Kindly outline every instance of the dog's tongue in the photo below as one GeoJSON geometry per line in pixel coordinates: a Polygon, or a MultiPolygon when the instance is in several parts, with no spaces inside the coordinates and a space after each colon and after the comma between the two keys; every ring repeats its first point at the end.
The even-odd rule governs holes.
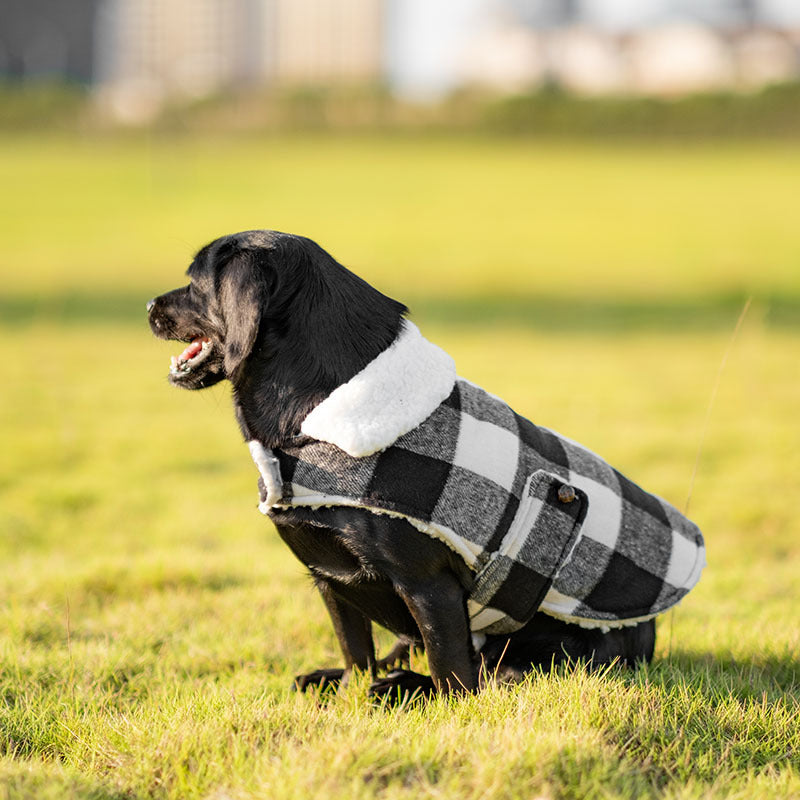
{"type": "Polygon", "coordinates": [[[185,349],[178,358],[181,361],[187,361],[195,357],[202,349],[202,343],[209,340],[205,337],[198,337],[191,342],[185,349]]]}

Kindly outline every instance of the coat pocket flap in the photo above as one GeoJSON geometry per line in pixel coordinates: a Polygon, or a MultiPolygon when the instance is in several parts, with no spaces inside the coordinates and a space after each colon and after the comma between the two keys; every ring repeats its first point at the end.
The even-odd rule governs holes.
{"type": "Polygon", "coordinates": [[[473,589],[469,597],[471,608],[481,608],[472,618],[474,631],[509,632],[522,626],[533,616],[561,566],[565,562],[576,543],[588,508],[588,498],[584,492],[572,486],[556,475],[538,470],[528,477],[517,512],[497,551],[491,554],[487,563],[476,574],[473,589]],[[500,622],[497,614],[486,614],[491,610],[503,612],[506,619],[500,622]],[[481,618],[487,621],[487,627],[479,627],[481,618]]]}

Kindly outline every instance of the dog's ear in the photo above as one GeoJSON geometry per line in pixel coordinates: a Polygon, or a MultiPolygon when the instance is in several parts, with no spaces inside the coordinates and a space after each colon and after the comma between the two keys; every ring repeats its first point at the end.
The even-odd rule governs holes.
{"type": "Polygon", "coordinates": [[[225,321],[225,343],[224,366],[229,379],[252,351],[260,326],[268,295],[266,267],[257,256],[257,251],[239,251],[227,260],[222,273],[222,278],[219,285],[219,297],[225,321]]]}

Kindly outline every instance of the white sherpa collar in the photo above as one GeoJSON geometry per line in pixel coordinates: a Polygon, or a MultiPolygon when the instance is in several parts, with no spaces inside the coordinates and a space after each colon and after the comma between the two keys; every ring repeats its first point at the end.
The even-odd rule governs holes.
{"type": "Polygon", "coordinates": [[[442,349],[425,339],[414,324],[404,319],[403,327],[394,342],[348,382],[338,387],[307,416],[301,427],[302,433],[315,439],[333,444],[353,457],[366,457],[390,446],[398,438],[421,424],[451,393],[456,379],[454,360],[442,349]]]}

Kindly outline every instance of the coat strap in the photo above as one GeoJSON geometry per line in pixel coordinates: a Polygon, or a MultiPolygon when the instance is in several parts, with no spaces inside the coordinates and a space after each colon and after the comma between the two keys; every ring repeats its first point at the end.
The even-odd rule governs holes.
{"type": "Polygon", "coordinates": [[[265,448],[258,440],[250,440],[248,444],[251,456],[259,471],[264,485],[265,495],[259,505],[259,510],[264,514],[268,514],[270,509],[281,501],[283,484],[278,460],[271,449],[265,448]]]}

